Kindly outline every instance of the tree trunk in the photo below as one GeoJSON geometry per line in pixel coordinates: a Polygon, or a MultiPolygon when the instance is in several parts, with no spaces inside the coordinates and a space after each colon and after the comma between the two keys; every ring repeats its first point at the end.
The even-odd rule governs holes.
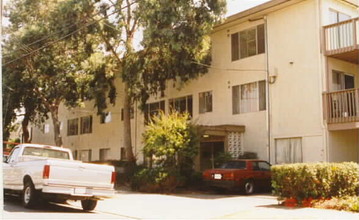
{"type": "Polygon", "coordinates": [[[30,120],[29,118],[29,114],[27,113],[26,112],[23,120],[22,123],[23,138],[23,142],[26,143],[31,143],[30,134],[28,129],[28,125],[30,120]]]}
{"type": "Polygon", "coordinates": [[[124,106],[123,111],[124,117],[123,142],[123,146],[125,149],[125,157],[127,161],[135,162],[136,160],[133,153],[131,135],[131,117],[130,113],[131,109],[131,101],[128,92],[128,84],[126,83],[124,83],[124,91],[125,89],[124,96],[124,106]]]}
{"type": "Polygon", "coordinates": [[[62,138],[60,132],[60,122],[58,116],[58,106],[54,106],[56,107],[51,108],[51,110],[50,110],[52,118],[54,130],[54,137],[55,145],[57,146],[61,146],[63,145],[62,138]]]}

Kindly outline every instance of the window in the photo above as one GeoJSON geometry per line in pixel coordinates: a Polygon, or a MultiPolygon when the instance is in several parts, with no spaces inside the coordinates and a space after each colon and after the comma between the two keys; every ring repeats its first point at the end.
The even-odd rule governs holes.
{"type": "Polygon", "coordinates": [[[266,110],[266,88],[265,81],[260,81],[258,82],[250,83],[241,85],[233,86],[232,89],[232,110],[233,114],[237,114],[249,112],[261,111],[266,110]]]}
{"type": "Polygon", "coordinates": [[[212,97],[212,91],[207,91],[209,92],[205,92],[199,93],[199,113],[212,112],[212,104],[213,106],[212,97]]]}
{"type": "Polygon", "coordinates": [[[159,114],[160,111],[165,112],[165,101],[159,101],[161,102],[156,102],[147,104],[145,105],[144,114],[145,120],[145,124],[148,124],[150,122],[151,118],[159,114]]]}
{"type": "Polygon", "coordinates": [[[108,148],[103,148],[105,149],[100,149],[99,156],[100,154],[100,161],[105,161],[109,159],[110,151],[110,149],[108,148]]]}
{"type": "Polygon", "coordinates": [[[81,150],[80,153],[80,160],[86,162],[87,162],[91,161],[92,157],[92,150],[81,150]]]}
{"type": "Polygon", "coordinates": [[[50,132],[50,125],[48,124],[44,124],[42,128],[42,132],[45,133],[45,134],[50,132]]]}
{"type": "Polygon", "coordinates": [[[334,70],[333,69],[332,74],[333,90],[335,91],[349,89],[353,89],[354,87],[354,76],[350,75],[344,73],[339,71],[334,70]]]}
{"type": "Polygon", "coordinates": [[[81,134],[92,133],[92,116],[84,116],[86,117],[81,117],[80,120],[80,124],[81,124],[80,128],[81,134]]]}
{"type": "Polygon", "coordinates": [[[70,136],[74,135],[78,135],[78,119],[76,118],[77,119],[72,119],[68,120],[67,129],[67,135],[70,136]]]}
{"type": "Polygon", "coordinates": [[[187,96],[179,98],[174,99],[170,99],[169,102],[170,111],[176,111],[180,113],[189,113],[190,117],[194,116],[193,115],[193,100],[191,95],[189,96],[187,96]]]}
{"type": "Polygon", "coordinates": [[[282,139],[276,139],[275,142],[276,153],[275,154],[276,163],[278,164],[289,163],[295,163],[302,162],[302,139],[300,138],[286,138],[282,139]]]}
{"type": "Polygon", "coordinates": [[[256,162],[253,162],[253,168],[254,170],[263,171],[270,171],[270,164],[266,162],[260,161],[256,162]]]}
{"type": "Polygon", "coordinates": [[[265,46],[264,27],[264,23],[253,28],[247,29],[237,33],[232,34],[231,37],[231,43],[232,61],[234,61],[251,56],[263,53],[265,52],[265,46]]]}
{"type": "Polygon", "coordinates": [[[112,116],[111,112],[103,112],[102,114],[101,112],[100,119],[100,123],[103,124],[111,122],[112,118],[112,116]]]}
{"type": "MultiPolygon", "coordinates": [[[[132,106],[130,109],[130,119],[134,119],[134,109],[132,106]]],[[[123,122],[124,118],[124,110],[122,107],[121,112],[121,119],[123,122]]]]}

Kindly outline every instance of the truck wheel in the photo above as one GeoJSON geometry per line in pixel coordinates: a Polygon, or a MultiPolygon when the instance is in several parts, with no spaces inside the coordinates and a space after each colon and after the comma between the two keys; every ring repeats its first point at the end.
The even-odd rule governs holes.
{"type": "Polygon", "coordinates": [[[248,194],[253,194],[255,186],[254,185],[253,181],[249,180],[245,182],[244,186],[244,190],[245,194],[250,195],[248,194]]]}
{"type": "Polygon", "coordinates": [[[90,211],[94,210],[97,204],[97,200],[81,200],[81,204],[84,211],[90,211]]]}
{"type": "Polygon", "coordinates": [[[37,198],[37,193],[32,182],[30,181],[26,181],[24,187],[22,197],[22,202],[24,207],[27,208],[32,208],[36,204],[37,198]]]}

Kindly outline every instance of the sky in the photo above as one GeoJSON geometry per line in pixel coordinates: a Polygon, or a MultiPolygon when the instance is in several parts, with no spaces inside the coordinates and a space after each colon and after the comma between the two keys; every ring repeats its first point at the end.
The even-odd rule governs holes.
{"type": "Polygon", "coordinates": [[[230,16],[244,10],[251,8],[255,6],[269,1],[270,0],[227,0],[227,12],[226,16],[230,16]]]}

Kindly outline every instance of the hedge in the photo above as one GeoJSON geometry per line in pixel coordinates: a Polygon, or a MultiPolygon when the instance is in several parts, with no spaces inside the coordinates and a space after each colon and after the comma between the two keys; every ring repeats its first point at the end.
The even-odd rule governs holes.
{"type": "Polygon", "coordinates": [[[300,202],[307,199],[329,198],[336,197],[351,196],[356,195],[359,185],[359,165],[353,162],[346,162],[342,163],[308,163],[277,165],[272,166],[272,184],[274,195],[278,196],[281,199],[293,198],[300,202]]]}

